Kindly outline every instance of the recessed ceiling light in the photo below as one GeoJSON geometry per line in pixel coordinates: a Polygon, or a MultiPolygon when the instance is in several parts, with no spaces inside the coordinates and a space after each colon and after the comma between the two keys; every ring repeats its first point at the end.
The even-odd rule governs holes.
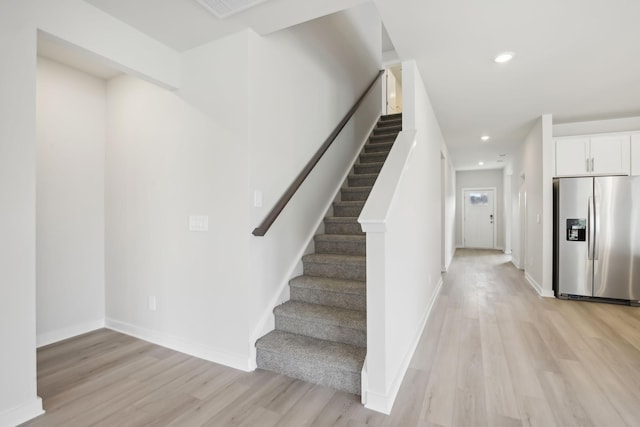
{"type": "Polygon", "coordinates": [[[483,135],[482,137],[481,135],[481,140],[486,142],[487,141],[491,138],[487,135],[483,135]]]}
{"type": "Polygon", "coordinates": [[[478,164],[479,166],[483,166],[484,164],[484,162],[483,161],[479,161],[478,164]]]}
{"type": "Polygon", "coordinates": [[[513,59],[515,53],[511,52],[503,52],[499,54],[494,58],[494,62],[499,63],[504,63],[508,62],[513,59]]]}

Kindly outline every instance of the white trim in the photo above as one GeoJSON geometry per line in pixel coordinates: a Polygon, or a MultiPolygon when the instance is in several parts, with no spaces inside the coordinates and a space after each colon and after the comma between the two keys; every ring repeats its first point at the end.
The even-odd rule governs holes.
{"type": "Polygon", "coordinates": [[[522,270],[522,269],[519,264],[518,260],[516,260],[516,259],[512,257],[511,262],[516,268],[516,269],[521,270],[522,270]]]}
{"type": "Polygon", "coordinates": [[[0,413],[0,426],[15,426],[23,423],[45,413],[43,409],[41,397],[36,396],[35,399],[0,413]]]}
{"type": "Polygon", "coordinates": [[[537,283],[529,273],[525,271],[524,275],[526,280],[540,296],[550,298],[554,298],[555,296],[552,290],[544,289],[543,289],[539,283],[537,283]]]}
{"type": "Polygon", "coordinates": [[[106,327],[113,330],[189,355],[209,361],[247,372],[252,370],[248,355],[232,354],[178,337],[113,319],[106,318],[106,327]]]}
{"type": "Polygon", "coordinates": [[[366,399],[363,394],[363,397],[366,401],[365,407],[369,409],[389,415],[391,411],[403,380],[411,362],[433,309],[443,285],[443,279],[440,277],[436,290],[424,314],[419,328],[408,351],[405,355],[401,364],[394,376],[391,385],[384,395],[368,390],[366,392],[366,399]]]}
{"type": "Polygon", "coordinates": [[[493,216],[494,220],[493,225],[493,240],[491,248],[479,248],[482,249],[501,249],[496,246],[497,244],[497,230],[498,226],[497,203],[496,199],[497,197],[497,187],[468,187],[461,189],[462,213],[461,223],[462,235],[462,247],[466,247],[465,230],[466,206],[465,191],[474,191],[491,190],[493,193],[492,201],[493,199],[493,216]]]}
{"type": "Polygon", "coordinates": [[[38,334],[36,340],[38,348],[83,334],[97,330],[105,327],[105,318],[101,319],[74,325],[67,327],[44,333],[38,334]]]}

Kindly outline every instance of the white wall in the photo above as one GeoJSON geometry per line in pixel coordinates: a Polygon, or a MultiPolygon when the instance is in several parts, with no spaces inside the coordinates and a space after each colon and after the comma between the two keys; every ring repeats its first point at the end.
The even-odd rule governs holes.
{"type": "Polygon", "coordinates": [[[372,79],[378,69],[379,57],[371,56],[380,35],[365,28],[380,28],[375,8],[367,6],[339,13],[261,38],[248,30],[184,53],[181,89],[174,93],[129,76],[115,79],[108,84],[107,203],[107,325],[192,354],[243,369],[253,368],[253,345],[257,333],[269,327],[268,317],[299,262],[301,255],[380,111],[376,96],[355,122],[347,127],[326,158],[266,238],[251,237],[251,232],[372,79]],[[188,215],[208,215],[209,232],[188,232],[188,215]],[[263,191],[263,208],[251,208],[254,190],[263,191]],[[156,296],[157,311],[148,310],[148,297],[156,296]]]}
{"type": "Polygon", "coordinates": [[[38,58],[37,91],[37,135],[38,153],[37,176],[37,327],[38,345],[44,345],[104,326],[105,309],[104,288],[104,150],[106,134],[106,82],[44,58],[38,58]]]}
{"type": "Polygon", "coordinates": [[[28,0],[19,2],[1,2],[0,7],[0,56],[2,60],[0,72],[0,127],[0,340],[2,347],[0,354],[0,426],[18,424],[42,412],[42,404],[37,396],[36,377],[36,333],[35,298],[36,247],[35,243],[36,157],[35,123],[36,35],[33,19],[33,1],[28,0]]]}
{"type": "MultiPolygon", "coordinates": [[[[374,5],[366,4],[263,37],[253,35],[250,39],[250,109],[249,137],[250,151],[249,167],[250,185],[245,197],[250,204],[251,227],[243,231],[247,237],[259,225],[287,188],[374,78],[380,67],[380,20],[374,5]],[[264,199],[261,207],[253,207],[253,191],[259,191],[264,199]]],[[[380,114],[379,95],[380,83],[373,89],[356,115],[347,125],[266,235],[262,237],[251,237],[251,303],[249,323],[255,328],[251,341],[273,328],[273,307],[288,296],[288,280],[301,273],[301,258],[334,197],[380,114]]]]}
{"type": "Polygon", "coordinates": [[[553,142],[551,138],[551,115],[544,115],[537,120],[520,147],[520,151],[513,156],[511,181],[512,231],[512,248],[514,264],[525,271],[525,276],[529,283],[543,296],[553,296],[551,278],[552,274],[552,178],[554,158],[553,153],[553,142]]]}
{"type": "Polygon", "coordinates": [[[389,156],[359,220],[367,234],[367,301],[368,349],[364,395],[367,407],[386,413],[390,412],[398,390],[441,285],[441,151],[444,141],[421,76],[414,61],[403,62],[404,109],[403,130],[389,156]],[[412,129],[416,131],[415,137],[409,136],[412,129]]]}
{"type": "Polygon", "coordinates": [[[242,369],[248,369],[248,262],[247,258],[249,226],[247,204],[248,173],[246,131],[247,91],[247,33],[243,32],[186,53],[183,72],[184,86],[177,94],[129,76],[113,79],[108,86],[108,135],[106,165],[107,325],[182,351],[242,369]],[[209,232],[195,232],[188,229],[189,215],[207,215],[209,222],[209,232]],[[148,301],[151,296],[156,297],[157,311],[149,310],[148,301]]]}
{"type": "Polygon", "coordinates": [[[456,197],[456,172],[453,166],[447,147],[443,145],[442,149],[442,164],[444,168],[442,175],[444,182],[440,182],[444,192],[444,199],[443,197],[444,206],[440,206],[443,217],[441,220],[443,228],[442,237],[445,243],[441,245],[444,251],[442,271],[447,271],[452,261],[456,248],[456,235],[455,231],[456,223],[455,219],[457,214],[456,197]]]}
{"type": "Polygon", "coordinates": [[[496,227],[496,238],[495,245],[496,249],[504,249],[504,229],[503,225],[504,219],[504,206],[503,202],[504,198],[503,185],[503,171],[499,169],[493,170],[483,170],[461,171],[456,171],[456,206],[458,206],[455,219],[456,229],[456,244],[459,248],[464,246],[464,237],[462,233],[463,229],[462,224],[463,220],[464,202],[462,191],[466,188],[496,188],[495,201],[496,208],[495,215],[494,227],[496,227]]]}

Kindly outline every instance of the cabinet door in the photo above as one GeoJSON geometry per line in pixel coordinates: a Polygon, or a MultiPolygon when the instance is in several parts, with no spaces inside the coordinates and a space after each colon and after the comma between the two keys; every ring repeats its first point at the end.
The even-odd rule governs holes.
{"type": "Polygon", "coordinates": [[[562,138],[556,139],[556,176],[578,176],[588,174],[587,162],[589,145],[589,137],[572,137],[570,138],[562,138]]]}
{"type": "Polygon", "coordinates": [[[631,137],[631,175],[640,175],[640,134],[633,134],[631,137]]]}
{"type": "Polygon", "coordinates": [[[592,164],[591,173],[599,175],[620,174],[628,175],[630,170],[630,154],[629,135],[602,135],[591,137],[590,145],[590,153],[592,164]]]}

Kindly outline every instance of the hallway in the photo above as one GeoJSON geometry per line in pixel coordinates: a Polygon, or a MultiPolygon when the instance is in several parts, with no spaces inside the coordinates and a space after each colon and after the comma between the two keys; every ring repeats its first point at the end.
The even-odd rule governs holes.
{"type": "Polygon", "coordinates": [[[390,417],[362,408],[358,397],[260,370],[249,374],[193,358],[105,329],[41,349],[38,353],[39,392],[48,413],[26,425],[39,426],[70,425],[132,426],[137,425],[292,425],[351,426],[374,425],[409,426],[637,426],[640,418],[640,308],[540,298],[501,252],[458,249],[439,296],[390,417]]]}

